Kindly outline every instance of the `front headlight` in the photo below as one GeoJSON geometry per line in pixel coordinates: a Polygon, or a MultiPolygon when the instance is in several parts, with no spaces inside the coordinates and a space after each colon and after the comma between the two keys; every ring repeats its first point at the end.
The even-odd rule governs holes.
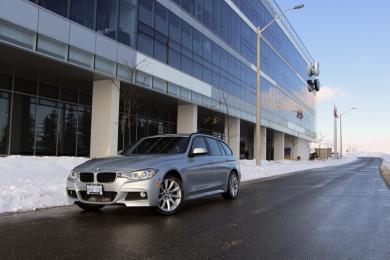
{"type": "Polygon", "coordinates": [[[74,171],[71,171],[71,172],[68,177],[69,179],[74,180],[78,178],[79,177],[79,173],[74,171]]]}
{"type": "Polygon", "coordinates": [[[122,175],[120,176],[125,177],[130,180],[145,180],[153,177],[158,171],[158,169],[144,169],[142,170],[135,171],[129,172],[124,172],[120,174],[122,175]]]}

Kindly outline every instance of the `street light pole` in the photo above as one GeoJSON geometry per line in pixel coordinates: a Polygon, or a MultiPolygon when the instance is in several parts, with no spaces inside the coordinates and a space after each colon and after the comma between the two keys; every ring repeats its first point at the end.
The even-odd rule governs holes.
{"type": "MultiPolygon", "coordinates": [[[[260,143],[261,135],[261,78],[260,74],[261,68],[260,70],[261,62],[260,64],[261,56],[261,34],[269,27],[279,18],[277,14],[269,23],[262,28],[258,27],[256,28],[257,40],[257,66],[256,81],[257,85],[256,92],[256,118],[255,141],[255,153],[256,165],[261,165],[261,141],[260,143]]],[[[302,4],[298,4],[292,8],[285,10],[284,13],[289,11],[303,8],[305,6],[302,4]]]]}
{"type": "Polygon", "coordinates": [[[255,131],[256,131],[255,145],[256,165],[260,165],[261,163],[261,144],[260,140],[261,136],[261,91],[260,64],[260,57],[261,32],[260,27],[257,27],[257,61],[256,82],[257,86],[256,95],[256,127],[255,131]]]}
{"type": "Polygon", "coordinates": [[[340,155],[342,159],[343,153],[343,149],[342,134],[342,116],[347,113],[351,111],[351,110],[355,110],[356,108],[357,107],[354,107],[350,108],[344,112],[340,114],[340,153],[341,151],[340,155]]]}

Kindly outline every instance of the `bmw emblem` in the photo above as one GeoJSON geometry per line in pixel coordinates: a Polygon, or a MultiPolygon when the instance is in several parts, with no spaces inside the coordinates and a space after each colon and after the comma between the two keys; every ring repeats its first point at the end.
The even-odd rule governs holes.
{"type": "Polygon", "coordinates": [[[96,172],[99,172],[101,169],[102,168],[96,168],[96,172]]]}

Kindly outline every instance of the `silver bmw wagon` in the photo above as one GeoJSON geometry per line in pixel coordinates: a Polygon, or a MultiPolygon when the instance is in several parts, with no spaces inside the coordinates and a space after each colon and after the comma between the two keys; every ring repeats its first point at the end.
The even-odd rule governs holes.
{"type": "Polygon", "coordinates": [[[90,211],[98,210],[106,205],[119,204],[131,207],[155,207],[160,214],[170,215],[176,212],[186,200],[217,194],[221,194],[224,199],[232,200],[237,197],[240,183],[240,171],[239,164],[228,145],[219,139],[204,134],[194,134],[186,135],[176,134],[174,135],[163,135],[148,137],[141,140],[121,153],[117,156],[90,160],[74,168],[67,179],[67,192],[69,200],[85,210],[90,211]]]}

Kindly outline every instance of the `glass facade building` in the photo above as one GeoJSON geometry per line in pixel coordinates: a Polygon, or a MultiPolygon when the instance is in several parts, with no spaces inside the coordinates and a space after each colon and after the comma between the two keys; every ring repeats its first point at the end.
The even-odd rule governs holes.
{"type": "MultiPolygon", "coordinates": [[[[263,27],[277,14],[278,8],[274,0],[62,0],[28,0],[35,4],[85,28],[144,55],[155,62],[169,67],[173,71],[190,77],[193,90],[162,78],[152,71],[138,71],[137,64],[132,67],[121,62],[118,57],[116,61],[91,53],[98,49],[97,42],[93,48],[68,46],[65,50],[64,59],[78,65],[106,73],[114,72],[115,76],[126,75],[131,84],[142,86],[149,84],[154,90],[177,98],[203,107],[197,116],[206,118],[213,111],[222,119],[210,125],[206,119],[198,120],[198,130],[223,137],[225,113],[242,119],[241,147],[253,147],[245,140],[253,137],[256,112],[256,27],[263,27]],[[198,85],[207,86],[210,90],[208,95],[195,91],[198,85]],[[126,65],[132,76],[127,76],[126,65]],[[74,56],[79,62],[72,62],[74,56]]],[[[37,80],[25,80],[16,75],[1,75],[0,94],[0,154],[88,155],[92,90],[88,93],[59,86],[53,86],[37,80]],[[17,144],[15,136],[21,137],[17,144]]],[[[299,136],[309,141],[316,137],[316,94],[307,90],[308,68],[314,61],[282,15],[281,20],[273,24],[262,34],[261,51],[261,79],[262,125],[295,136],[299,136]]],[[[122,88],[120,100],[118,150],[147,135],[176,132],[177,107],[163,103],[159,105],[144,98],[136,104],[131,104],[127,88],[122,88]]]]}

